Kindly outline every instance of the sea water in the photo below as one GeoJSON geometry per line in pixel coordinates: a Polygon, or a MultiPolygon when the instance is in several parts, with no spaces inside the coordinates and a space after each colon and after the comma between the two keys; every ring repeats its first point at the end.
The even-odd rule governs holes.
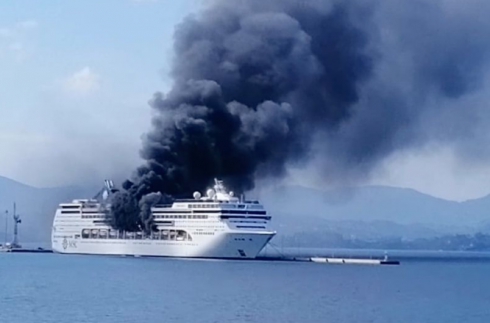
{"type": "Polygon", "coordinates": [[[197,260],[44,254],[4,254],[0,255],[0,322],[12,323],[83,322],[281,322],[394,322],[457,323],[490,322],[490,261],[405,261],[399,266],[334,265],[298,262],[197,260]]]}

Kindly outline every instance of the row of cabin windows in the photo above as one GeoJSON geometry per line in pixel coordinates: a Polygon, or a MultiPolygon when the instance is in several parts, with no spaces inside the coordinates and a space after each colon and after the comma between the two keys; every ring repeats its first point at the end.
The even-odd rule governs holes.
{"type": "Polygon", "coordinates": [[[235,226],[238,228],[253,229],[265,229],[265,226],[250,226],[240,225],[235,226]]]}
{"type": "MultiPolygon", "coordinates": [[[[97,215],[97,212],[82,212],[82,218],[91,218],[95,216],[89,216],[92,215],[97,215]],[[91,215],[86,215],[89,214],[91,215]]],[[[80,214],[80,210],[63,210],[62,209],[61,214],[80,214]]]]}
{"type": "MultiPolygon", "coordinates": [[[[188,204],[188,207],[191,208],[215,208],[219,207],[219,204],[188,204]]],[[[230,205],[226,207],[233,208],[245,208],[245,205],[243,204],[230,204],[230,205]]],[[[228,203],[228,201],[219,201],[220,205],[222,203],[228,203]]]]}
{"type": "Polygon", "coordinates": [[[83,229],[81,235],[83,239],[114,239],[137,240],[149,239],[154,240],[162,240],[185,241],[192,241],[192,238],[190,234],[183,230],[162,230],[154,231],[148,236],[143,234],[143,232],[128,232],[116,230],[98,229],[83,229]]]}
{"type": "Polygon", "coordinates": [[[188,204],[189,208],[215,208],[219,205],[217,204],[188,204]]]}
{"type": "Polygon", "coordinates": [[[212,232],[196,232],[193,234],[202,235],[213,235],[216,233],[212,232]]]}
{"type": "Polygon", "coordinates": [[[62,209],[61,214],[80,214],[80,211],[79,210],[75,210],[71,211],[72,210],[68,211],[63,210],[62,209]]]}
{"type": "Polygon", "coordinates": [[[154,215],[153,218],[158,219],[208,219],[208,216],[206,215],[154,215]]]}
{"type": "Polygon", "coordinates": [[[78,209],[82,206],[80,205],[62,205],[61,208],[64,209],[78,209]]]}
{"type": "Polygon", "coordinates": [[[267,221],[232,221],[234,220],[230,221],[230,223],[246,223],[261,224],[267,224],[267,221]]]}

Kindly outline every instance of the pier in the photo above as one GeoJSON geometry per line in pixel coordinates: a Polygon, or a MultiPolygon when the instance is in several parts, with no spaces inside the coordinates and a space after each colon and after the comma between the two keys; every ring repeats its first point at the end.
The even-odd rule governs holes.
{"type": "Polygon", "coordinates": [[[400,265],[400,261],[396,260],[382,259],[354,258],[347,258],[325,257],[305,257],[283,256],[259,256],[254,260],[265,261],[276,261],[299,262],[305,262],[329,264],[340,265],[400,265]]]}
{"type": "Polygon", "coordinates": [[[20,248],[15,248],[3,247],[4,246],[0,247],[0,252],[15,253],[53,253],[53,251],[49,249],[44,249],[40,248],[36,249],[20,248]]]}

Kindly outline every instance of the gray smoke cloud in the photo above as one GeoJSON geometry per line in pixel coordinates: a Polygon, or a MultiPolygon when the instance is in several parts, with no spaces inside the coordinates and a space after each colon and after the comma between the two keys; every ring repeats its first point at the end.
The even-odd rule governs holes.
{"type": "Polygon", "coordinates": [[[134,196],[133,196],[128,192],[118,192],[111,197],[111,204],[110,215],[111,223],[112,227],[128,231],[138,231],[142,228],[140,219],[138,217],[139,211],[138,203],[134,196]]]}
{"type": "MultiPolygon", "coordinates": [[[[186,18],[175,30],[173,73],[173,87],[167,94],[156,93],[150,103],[155,113],[150,132],[145,136],[141,155],[146,161],[125,185],[124,198],[115,199],[115,217],[129,218],[128,209],[118,204],[129,203],[131,212],[136,201],[146,200],[147,194],[159,192],[173,196],[188,195],[209,185],[214,177],[224,178],[238,193],[253,189],[256,178],[279,178],[286,175],[288,166],[315,159],[327,180],[366,177],[381,161],[394,152],[434,140],[449,141],[473,136],[471,124],[483,109],[464,105],[465,100],[483,87],[487,69],[490,46],[488,41],[490,4],[477,0],[466,2],[447,0],[426,1],[418,0],[368,1],[303,0],[269,0],[225,1],[214,1],[200,14],[186,18]]],[[[148,222],[146,209],[140,221],[148,222]]]]}
{"type": "Polygon", "coordinates": [[[139,217],[141,222],[143,226],[143,230],[146,232],[150,232],[152,229],[152,225],[151,208],[160,203],[163,199],[162,195],[159,191],[155,193],[150,193],[142,197],[139,202],[139,206],[140,212],[139,217]]]}

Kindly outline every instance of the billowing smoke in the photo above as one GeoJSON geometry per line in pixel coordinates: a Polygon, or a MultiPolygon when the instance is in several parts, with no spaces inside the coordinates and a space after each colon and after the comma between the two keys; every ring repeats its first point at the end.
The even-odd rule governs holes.
{"type": "Polygon", "coordinates": [[[125,229],[150,228],[149,208],[162,198],[156,192],[174,196],[188,195],[209,185],[214,177],[224,178],[235,191],[242,192],[253,189],[256,178],[284,177],[290,164],[300,165],[314,159],[327,180],[363,177],[393,152],[436,140],[448,141],[473,135],[468,125],[481,110],[474,106],[463,106],[465,100],[482,87],[488,61],[490,24],[487,18],[490,7],[484,0],[464,2],[453,0],[395,0],[391,1],[357,0],[261,0],[229,1],[213,1],[203,12],[185,19],[175,30],[175,58],[172,71],[173,87],[167,94],[156,93],[150,103],[154,113],[151,130],[144,139],[141,155],[146,161],[124,185],[125,190],[113,200],[113,215],[116,226],[125,229]]]}
{"type": "Polygon", "coordinates": [[[111,223],[114,228],[119,228],[128,231],[138,231],[142,227],[141,225],[142,221],[136,216],[139,214],[138,202],[130,193],[126,192],[118,192],[111,197],[111,223]]]}
{"type": "Polygon", "coordinates": [[[152,225],[151,208],[159,203],[162,199],[162,194],[159,192],[155,193],[150,193],[144,196],[140,199],[139,204],[140,212],[139,217],[143,226],[143,231],[148,232],[152,230],[152,225]]]}

